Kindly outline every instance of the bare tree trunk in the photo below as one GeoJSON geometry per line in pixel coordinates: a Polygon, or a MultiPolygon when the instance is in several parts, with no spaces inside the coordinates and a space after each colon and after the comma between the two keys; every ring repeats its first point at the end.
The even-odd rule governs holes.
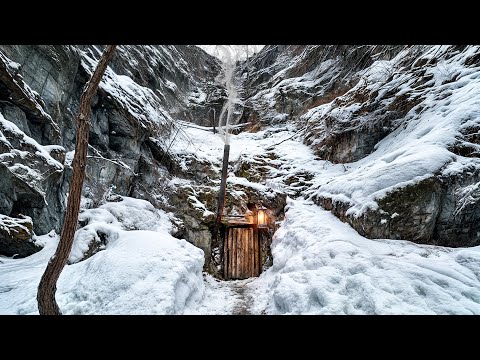
{"type": "Polygon", "coordinates": [[[79,112],[76,119],[77,127],[78,125],[74,158],[72,164],[73,168],[65,220],[60,240],[55,253],[50,260],[40,281],[37,294],[38,307],[40,315],[62,315],[55,298],[56,288],[57,281],[67,261],[72,247],[77,224],[87,156],[89,131],[91,112],[91,101],[96,92],[102,77],[106,70],[107,66],[115,51],[117,45],[109,45],[103,53],[93,73],[91,78],[86,84],[80,99],[80,103],[79,112]]]}

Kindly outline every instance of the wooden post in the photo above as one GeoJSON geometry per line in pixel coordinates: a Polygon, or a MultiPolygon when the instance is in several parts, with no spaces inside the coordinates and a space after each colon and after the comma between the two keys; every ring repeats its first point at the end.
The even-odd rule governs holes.
{"type": "Polygon", "coordinates": [[[251,262],[250,269],[251,275],[252,277],[256,276],[255,273],[255,261],[254,246],[253,244],[255,240],[254,237],[254,232],[252,227],[250,230],[250,240],[251,238],[250,245],[250,254],[251,252],[250,258],[251,262]]]}
{"type": "Polygon", "coordinates": [[[251,261],[250,259],[251,255],[250,246],[251,238],[250,234],[251,232],[249,228],[244,229],[245,239],[246,240],[244,245],[245,247],[245,278],[247,278],[251,277],[251,273],[250,268],[251,261]]]}
{"type": "Polygon", "coordinates": [[[258,235],[254,224],[254,226],[252,230],[252,234],[253,240],[252,238],[253,244],[253,276],[258,276],[258,243],[257,245],[258,239],[258,235]]]}
{"type": "Polygon", "coordinates": [[[224,147],[223,162],[220,188],[218,196],[217,216],[216,221],[218,230],[220,228],[224,207],[226,191],[226,186],[227,176],[230,145],[225,143],[224,147]]]}
{"type": "Polygon", "coordinates": [[[237,253],[237,269],[236,278],[242,278],[243,264],[243,256],[244,254],[242,240],[242,233],[240,228],[235,228],[236,235],[237,253]]]}
{"type": "Polygon", "coordinates": [[[224,270],[223,268],[224,279],[227,279],[228,273],[228,253],[227,253],[229,248],[228,245],[228,228],[226,228],[224,232],[223,239],[223,248],[224,246],[223,253],[223,264],[224,270]]]}
{"type": "Polygon", "coordinates": [[[227,232],[228,236],[228,278],[232,278],[233,274],[234,265],[234,261],[233,234],[233,230],[229,227],[227,232]]]}
{"type": "Polygon", "coordinates": [[[257,225],[258,247],[259,245],[259,264],[258,262],[259,270],[259,275],[262,271],[262,265],[263,260],[262,247],[262,233],[258,227],[257,225]]]}
{"type": "Polygon", "coordinates": [[[221,227],[226,193],[226,184],[228,169],[228,165],[230,146],[229,144],[225,144],[224,147],[223,161],[220,188],[218,196],[218,200],[216,221],[214,226],[213,233],[213,239],[215,239],[215,243],[218,244],[221,258],[220,263],[224,263],[223,257],[224,251],[223,252],[224,240],[219,238],[219,231],[221,227]]]}

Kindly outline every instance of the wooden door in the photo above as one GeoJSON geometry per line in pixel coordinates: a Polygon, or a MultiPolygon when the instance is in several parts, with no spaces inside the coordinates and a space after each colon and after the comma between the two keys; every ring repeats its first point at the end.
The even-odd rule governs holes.
{"type": "Polygon", "coordinates": [[[253,227],[227,227],[225,234],[224,245],[224,275],[225,279],[242,279],[259,276],[261,269],[261,261],[258,231],[253,227]]]}

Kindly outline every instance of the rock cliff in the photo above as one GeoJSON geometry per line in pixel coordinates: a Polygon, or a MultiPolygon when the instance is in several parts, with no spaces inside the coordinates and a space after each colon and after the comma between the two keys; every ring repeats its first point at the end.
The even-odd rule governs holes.
{"type": "MultiPolygon", "coordinates": [[[[295,129],[297,138],[312,149],[319,160],[324,160],[326,177],[319,177],[304,169],[298,172],[292,170],[284,180],[285,189],[267,193],[239,182],[228,184],[232,197],[227,199],[227,211],[244,212],[250,202],[262,201],[281,218],[286,196],[306,196],[348,223],[365,237],[397,239],[448,246],[470,246],[480,244],[480,162],[479,158],[480,50],[478,46],[332,46],[268,45],[254,56],[237,64],[235,80],[240,99],[235,105],[234,122],[246,131],[266,130],[261,136],[266,137],[287,127],[295,129]],[[342,165],[342,172],[329,176],[329,166],[342,165]]],[[[204,250],[207,268],[214,272],[219,269],[219,244],[212,243],[212,231],[220,173],[221,152],[209,160],[185,149],[189,142],[184,126],[210,127],[217,121],[226,97],[226,90],[219,80],[222,73],[220,61],[195,46],[120,46],[101,84],[93,105],[87,171],[82,209],[96,208],[120,195],[146,199],[156,207],[168,211],[175,226],[173,235],[185,238],[204,250]]],[[[38,250],[40,245],[30,241],[33,232],[39,235],[61,229],[67,196],[75,138],[74,118],[82,89],[103,48],[99,46],[0,45],[0,254],[26,256],[38,250]]],[[[231,162],[230,173],[254,183],[266,183],[273,173],[267,166],[280,166],[273,149],[266,149],[252,159],[241,155],[231,162]]]]}

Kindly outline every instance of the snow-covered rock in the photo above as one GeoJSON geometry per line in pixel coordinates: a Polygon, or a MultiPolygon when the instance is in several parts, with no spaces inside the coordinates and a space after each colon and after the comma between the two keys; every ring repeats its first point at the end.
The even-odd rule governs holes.
{"type": "Polygon", "coordinates": [[[97,208],[89,209],[82,209],[79,215],[79,220],[80,228],[76,231],[72,248],[68,261],[70,263],[76,263],[92,256],[101,250],[105,250],[110,242],[117,240],[122,229],[127,231],[140,230],[160,231],[170,233],[177,231],[171,221],[173,217],[172,214],[168,214],[161,210],[154,208],[152,204],[144,200],[125,197],[117,195],[111,195],[106,198],[106,203],[97,208]]]}
{"type": "Polygon", "coordinates": [[[0,214],[0,253],[9,256],[23,257],[28,256],[40,250],[43,247],[34,241],[32,228],[33,228],[32,220],[30,217],[21,215],[17,218],[14,218],[0,214]]]}
{"type": "Polygon", "coordinates": [[[15,119],[7,119],[0,113],[0,214],[16,217],[21,214],[28,216],[33,220],[33,229],[38,233],[45,233],[60,227],[63,219],[61,215],[65,208],[64,197],[64,165],[57,160],[63,160],[65,152],[64,147],[53,145],[43,146],[26,134],[15,125],[15,119]]]}

